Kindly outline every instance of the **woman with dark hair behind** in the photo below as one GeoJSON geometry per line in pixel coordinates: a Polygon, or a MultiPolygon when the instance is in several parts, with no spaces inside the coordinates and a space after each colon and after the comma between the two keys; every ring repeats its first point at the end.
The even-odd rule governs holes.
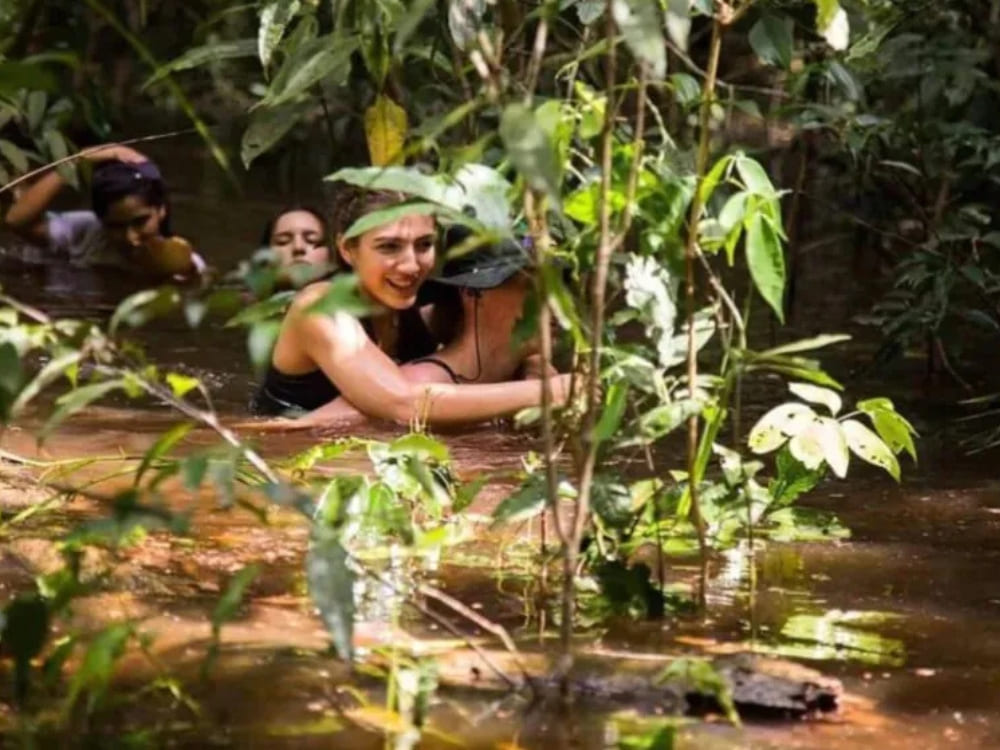
{"type": "MultiPolygon", "coordinates": [[[[270,366],[253,405],[257,414],[311,413],[342,395],[353,408],[366,416],[405,423],[415,420],[441,424],[483,421],[539,405],[542,391],[538,382],[520,381],[488,384],[418,383],[408,379],[398,364],[431,356],[437,347],[416,307],[418,291],[435,265],[436,226],[433,218],[416,212],[347,238],[346,232],[358,219],[374,211],[403,203],[407,197],[397,193],[349,188],[336,205],[335,240],[339,259],[357,275],[359,290],[375,310],[363,320],[341,311],[328,315],[310,310],[329,290],[329,282],[312,283],[298,293],[284,319],[271,358],[270,366]]],[[[568,376],[556,376],[549,382],[557,404],[568,396],[568,376]]],[[[298,426],[322,425],[328,420],[321,411],[298,420],[298,426]]]]}
{"type": "Polygon", "coordinates": [[[65,182],[57,170],[51,169],[20,195],[8,211],[5,218],[7,225],[24,238],[47,248],[73,265],[116,267],[134,273],[152,276],[191,276],[203,271],[206,265],[186,240],[173,235],[167,191],[158,167],[144,155],[126,146],[110,145],[84,151],[80,157],[92,163],[91,197],[92,211],[51,212],[47,209],[65,186],[65,182]]]}

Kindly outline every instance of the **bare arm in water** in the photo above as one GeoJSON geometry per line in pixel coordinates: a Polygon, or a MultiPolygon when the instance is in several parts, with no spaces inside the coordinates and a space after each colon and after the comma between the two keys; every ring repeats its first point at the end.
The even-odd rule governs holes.
{"type": "MultiPolygon", "coordinates": [[[[417,382],[417,376],[412,378],[375,345],[356,318],[342,313],[331,316],[306,312],[325,291],[325,285],[314,285],[298,295],[283,323],[273,360],[285,371],[303,372],[318,366],[337,387],[348,404],[333,402],[295,421],[295,427],[312,427],[350,416],[344,407],[352,405],[360,412],[369,417],[403,423],[419,420],[434,424],[455,424],[481,421],[507,415],[540,403],[541,385],[537,380],[486,384],[453,384],[449,382],[417,382]]],[[[550,381],[554,402],[565,402],[569,387],[569,376],[557,376],[550,381]]]]}

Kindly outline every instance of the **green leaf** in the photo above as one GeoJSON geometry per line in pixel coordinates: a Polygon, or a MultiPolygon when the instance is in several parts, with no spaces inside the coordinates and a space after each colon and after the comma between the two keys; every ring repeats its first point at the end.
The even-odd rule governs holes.
{"type": "Polygon", "coordinates": [[[266,369],[270,362],[273,349],[280,331],[281,325],[280,321],[265,321],[254,324],[249,330],[247,337],[247,347],[251,362],[256,372],[262,372],[266,369]]]}
{"type": "Polygon", "coordinates": [[[343,181],[370,190],[380,190],[398,192],[428,201],[442,203],[446,200],[446,187],[439,178],[425,174],[414,168],[397,166],[386,167],[345,168],[323,178],[327,181],[343,181]]]}
{"type": "Polygon", "coordinates": [[[57,407],[39,433],[39,440],[42,441],[64,420],[110,392],[114,390],[125,388],[126,382],[125,378],[120,378],[93,384],[72,390],[60,397],[56,402],[57,407]]]}
{"type": "Polygon", "coordinates": [[[146,452],[135,474],[134,481],[134,486],[139,486],[142,477],[154,462],[166,454],[192,430],[194,425],[188,422],[183,422],[173,426],[166,432],[162,434],[146,452]]]}
{"type": "Polygon", "coordinates": [[[359,45],[356,37],[346,37],[340,34],[331,34],[312,41],[304,52],[308,59],[300,60],[297,55],[286,59],[260,106],[275,107],[295,99],[307,92],[316,84],[322,82],[331,86],[342,86],[346,84],[351,70],[351,58],[359,45]]]}
{"type": "Polygon", "coordinates": [[[620,381],[611,384],[607,389],[604,408],[598,422],[595,426],[593,439],[596,444],[604,442],[617,432],[624,414],[627,403],[628,384],[620,381]]]}
{"type": "Polygon", "coordinates": [[[279,44],[287,26],[297,14],[300,8],[300,0],[272,0],[261,9],[257,45],[258,54],[262,65],[266,71],[270,64],[273,53],[279,44]]]}
{"type": "Polygon", "coordinates": [[[206,474],[208,467],[208,456],[203,454],[186,457],[181,463],[181,474],[184,486],[188,490],[192,492],[200,488],[206,474]]]}
{"type": "Polygon", "coordinates": [[[192,48],[177,58],[159,67],[152,76],[145,81],[140,87],[144,90],[174,72],[195,68],[206,64],[224,60],[251,57],[257,52],[258,40],[250,38],[246,39],[223,41],[218,41],[192,48]]]}
{"type": "Polygon", "coordinates": [[[173,394],[177,398],[183,398],[186,394],[195,389],[201,384],[198,378],[189,376],[174,372],[170,372],[166,374],[165,379],[173,394]]]}
{"type": "Polygon", "coordinates": [[[474,41],[482,22],[487,7],[485,0],[450,0],[447,4],[449,32],[456,47],[464,52],[468,50],[474,41]]]}
{"type": "Polygon", "coordinates": [[[393,455],[409,455],[419,460],[424,461],[430,460],[442,463],[448,462],[450,458],[447,446],[424,433],[410,433],[394,440],[388,447],[388,454],[393,455]]]}
{"type": "Polygon", "coordinates": [[[547,193],[551,199],[558,200],[558,195],[560,180],[560,169],[557,162],[555,146],[551,135],[540,124],[535,112],[522,103],[515,103],[507,106],[502,115],[499,127],[499,133],[511,161],[531,188],[547,193]]]}
{"type": "Polygon", "coordinates": [[[225,322],[224,327],[231,327],[252,324],[271,319],[279,319],[283,317],[296,293],[293,289],[277,293],[244,309],[225,322]]]}
{"type": "Polygon", "coordinates": [[[405,202],[370,212],[357,219],[343,234],[343,239],[350,239],[361,235],[373,229],[393,223],[405,217],[413,215],[428,215],[433,216],[442,212],[442,208],[439,204],[420,202],[405,202]]]}
{"type": "Polygon", "coordinates": [[[361,295],[358,288],[358,280],[355,274],[342,273],[334,276],[331,280],[328,288],[322,297],[307,308],[307,314],[324,314],[331,315],[339,312],[343,312],[358,317],[368,314],[371,310],[371,306],[361,295]]]}
{"type": "Polygon", "coordinates": [[[830,412],[834,417],[839,412],[842,406],[841,396],[831,389],[819,387],[814,385],[803,383],[789,383],[788,387],[790,391],[800,398],[811,403],[825,405],[830,412]]]}
{"type": "Polygon", "coordinates": [[[843,342],[850,340],[851,336],[846,334],[823,334],[818,336],[793,342],[760,352],[759,357],[765,357],[778,356],[812,350],[843,342]]]}
{"type": "Polygon", "coordinates": [[[730,155],[725,155],[717,161],[703,179],[698,189],[699,198],[703,206],[707,204],[718,184],[734,161],[734,157],[730,155]]]}
{"type": "Polygon", "coordinates": [[[611,6],[613,17],[627,45],[636,59],[649,65],[651,75],[656,79],[662,79],[666,73],[666,48],[663,35],[658,3],[654,0],[612,0],[611,6]]]}
{"type": "Polygon", "coordinates": [[[353,660],[354,594],[353,590],[355,574],[348,564],[348,555],[334,531],[320,526],[314,526],[306,563],[306,571],[310,594],[319,611],[327,630],[340,657],[349,662],[353,660]]]}
{"type": "Polygon", "coordinates": [[[139,327],[155,317],[162,315],[176,307],[180,300],[179,290],[171,286],[165,286],[157,289],[149,289],[138,292],[128,297],[119,304],[111,318],[108,327],[109,335],[114,336],[123,322],[132,327],[139,327]]]}
{"type": "Polygon", "coordinates": [[[578,0],[575,5],[578,18],[582,25],[588,26],[598,19],[602,16],[606,7],[606,0],[578,0]]]}
{"type": "Polygon", "coordinates": [[[915,432],[911,424],[903,417],[897,413],[888,399],[872,399],[857,403],[859,410],[868,415],[872,422],[879,436],[887,443],[895,454],[905,450],[915,462],[917,457],[913,436],[915,432]],[[884,407],[884,403],[888,403],[888,407],[884,407]],[[873,403],[878,405],[873,407],[873,403]]]}
{"type": "Polygon", "coordinates": [[[735,167],[743,183],[749,192],[762,196],[771,197],[775,196],[775,190],[767,173],[757,160],[742,155],[735,158],[735,167]]]}
{"type": "Polygon", "coordinates": [[[58,82],[55,77],[39,64],[15,61],[0,62],[0,95],[11,96],[15,94],[20,90],[36,91],[40,93],[55,90],[58,82]]]}
{"type": "Polygon", "coordinates": [[[900,478],[900,470],[898,462],[893,452],[885,442],[860,422],[852,419],[841,422],[841,427],[851,451],[863,460],[884,469],[898,482],[900,478]]]}
{"type": "Polygon", "coordinates": [[[393,51],[396,56],[401,56],[405,50],[406,44],[410,37],[416,30],[427,13],[435,4],[435,0],[412,0],[403,14],[396,22],[393,43],[393,51]]]}
{"type": "Polygon", "coordinates": [[[225,590],[218,600],[212,612],[211,619],[213,631],[217,633],[223,624],[233,619],[237,612],[249,587],[260,573],[260,565],[253,563],[237,571],[230,579],[225,590]]]}
{"type": "Polygon", "coordinates": [[[786,16],[777,16],[766,12],[754,25],[749,32],[749,42],[756,55],[763,63],[788,69],[791,63],[793,48],[793,24],[792,19],[786,16]]]}
{"type": "Polygon", "coordinates": [[[770,452],[781,446],[785,441],[787,437],[793,437],[807,428],[816,417],[815,411],[803,404],[790,402],[776,406],[763,415],[752,428],[747,443],[753,452],[759,454],[770,452]]]}
{"type": "Polygon", "coordinates": [[[748,265],[752,279],[761,295],[773,310],[780,321],[784,322],[783,307],[783,295],[785,279],[785,269],[783,252],[779,238],[772,225],[762,214],[756,213],[750,220],[746,234],[746,249],[748,265]]]}
{"type": "Polygon", "coordinates": [[[27,172],[29,166],[27,156],[24,151],[8,140],[0,139],[0,152],[13,167],[16,172],[20,174],[27,172]]]}
{"type": "Polygon", "coordinates": [[[302,121],[302,117],[312,104],[309,100],[256,108],[250,114],[250,121],[242,136],[240,151],[242,162],[247,169],[258,156],[270,150],[297,124],[302,121]]]}
{"type": "Polygon", "coordinates": [[[676,73],[671,75],[669,79],[674,93],[674,97],[678,104],[684,107],[692,106],[700,101],[702,91],[701,86],[697,79],[691,75],[686,73],[676,73]]]}
{"type": "Polygon", "coordinates": [[[694,415],[701,412],[701,403],[694,399],[682,399],[669,403],[659,405],[641,415],[639,424],[640,432],[646,439],[658,440],[676,429],[694,415]]]}
{"type": "Polygon", "coordinates": [[[525,520],[533,517],[544,511],[546,503],[546,484],[544,479],[541,475],[535,474],[529,477],[518,490],[503,500],[495,509],[493,513],[493,524],[510,523],[525,520]]]}
{"type": "Polygon", "coordinates": [[[87,648],[80,665],[74,673],[66,703],[69,710],[74,706],[82,693],[87,693],[87,714],[92,713],[99,705],[108,687],[117,661],[124,654],[127,643],[134,633],[133,626],[129,623],[118,623],[110,626],[99,632],[87,648]]]}
{"type": "Polygon", "coordinates": [[[777,477],[771,481],[768,489],[777,505],[782,506],[790,505],[802,494],[814,488],[822,477],[822,472],[807,469],[802,463],[795,459],[787,449],[783,449],[777,453],[776,461],[777,477]]]}

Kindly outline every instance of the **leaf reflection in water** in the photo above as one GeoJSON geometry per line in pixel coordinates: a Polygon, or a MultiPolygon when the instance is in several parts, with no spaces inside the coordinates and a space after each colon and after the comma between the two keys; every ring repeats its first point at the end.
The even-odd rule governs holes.
{"type": "Polygon", "coordinates": [[[773,646],[773,651],[783,656],[821,660],[855,661],[873,665],[902,666],[906,659],[905,647],[901,640],[880,635],[870,629],[901,619],[899,615],[887,612],[830,610],[821,615],[798,614],[790,617],[781,630],[781,636],[792,641],[773,646]]]}

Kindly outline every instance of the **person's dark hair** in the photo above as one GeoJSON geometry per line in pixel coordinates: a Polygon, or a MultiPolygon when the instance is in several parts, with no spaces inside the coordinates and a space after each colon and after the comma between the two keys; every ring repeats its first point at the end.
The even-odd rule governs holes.
{"type": "Polygon", "coordinates": [[[265,247],[270,245],[272,235],[275,227],[279,220],[285,215],[292,212],[299,211],[307,212],[315,217],[321,225],[323,234],[324,244],[329,244],[330,240],[330,223],[322,211],[316,207],[309,204],[299,203],[294,203],[285,206],[271,217],[264,227],[261,237],[260,246],[265,247]]]}
{"type": "MultiPolygon", "coordinates": [[[[334,197],[332,216],[333,244],[361,217],[374,211],[402,203],[408,200],[408,196],[400,192],[385,190],[370,190],[344,183],[337,191],[334,197]]],[[[331,250],[336,259],[336,263],[343,269],[347,268],[335,246],[331,250]]],[[[358,238],[353,238],[347,242],[354,244],[358,238]]]]}
{"type": "Polygon", "coordinates": [[[149,206],[166,208],[165,215],[160,224],[160,231],[163,236],[168,237],[172,236],[171,215],[166,187],[157,166],[151,161],[136,163],[127,163],[115,160],[98,163],[93,169],[91,185],[91,197],[93,210],[98,217],[103,220],[112,204],[128,196],[138,197],[149,206]]]}

